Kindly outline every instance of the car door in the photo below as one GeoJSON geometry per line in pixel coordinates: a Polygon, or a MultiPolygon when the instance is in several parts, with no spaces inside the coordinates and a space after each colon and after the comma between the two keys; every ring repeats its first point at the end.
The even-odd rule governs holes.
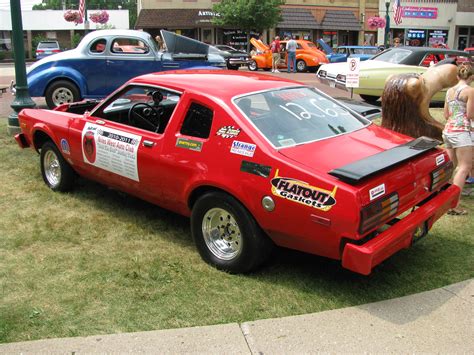
{"type": "Polygon", "coordinates": [[[109,88],[109,77],[106,68],[106,57],[107,37],[102,37],[96,38],[86,47],[85,59],[78,60],[75,66],[80,73],[86,78],[87,84],[87,97],[104,97],[112,91],[109,88]]]}
{"type": "Polygon", "coordinates": [[[106,70],[108,81],[110,88],[110,92],[116,89],[133,77],[149,73],[157,72],[162,70],[161,59],[157,58],[154,50],[145,39],[128,36],[116,36],[109,40],[106,57],[106,70]]]}

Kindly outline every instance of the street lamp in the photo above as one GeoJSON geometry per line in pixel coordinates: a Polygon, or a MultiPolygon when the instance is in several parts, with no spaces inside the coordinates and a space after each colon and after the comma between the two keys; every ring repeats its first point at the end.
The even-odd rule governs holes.
{"type": "Polygon", "coordinates": [[[390,20],[389,11],[390,1],[385,1],[386,10],[386,14],[385,18],[386,22],[385,31],[384,44],[386,48],[388,48],[390,43],[389,33],[390,31],[390,20]]]}

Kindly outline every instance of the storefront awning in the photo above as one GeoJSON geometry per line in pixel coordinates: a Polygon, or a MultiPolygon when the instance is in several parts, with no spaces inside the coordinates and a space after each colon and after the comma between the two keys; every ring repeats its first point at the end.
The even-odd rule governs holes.
{"type": "Polygon", "coordinates": [[[318,23],[313,15],[309,9],[299,8],[282,8],[281,14],[282,16],[282,21],[275,27],[282,29],[316,29],[320,28],[320,24],[318,23]]]}
{"type": "Polygon", "coordinates": [[[208,27],[215,27],[212,23],[212,19],[215,15],[211,10],[207,9],[142,9],[138,17],[137,22],[135,27],[139,29],[155,28],[170,28],[174,29],[185,28],[208,27]]]}
{"type": "Polygon", "coordinates": [[[327,10],[321,24],[321,28],[327,30],[343,30],[358,31],[362,29],[361,23],[357,19],[352,11],[340,10],[327,10]]]}

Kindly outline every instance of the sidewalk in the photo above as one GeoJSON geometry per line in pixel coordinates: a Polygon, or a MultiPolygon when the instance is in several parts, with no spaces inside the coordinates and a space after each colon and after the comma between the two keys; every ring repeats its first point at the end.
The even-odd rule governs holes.
{"type": "Polygon", "coordinates": [[[474,279],[466,281],[434,290],[400,298],[348,308],[305,315],[222,325],[144,332],[43,340],[0,345],[0,353],[67,353],[71,354],[92,353],[179,353],[234,354],[274,354],[330,352],[335,353],[472,353],[474,348],[474,279]]]}

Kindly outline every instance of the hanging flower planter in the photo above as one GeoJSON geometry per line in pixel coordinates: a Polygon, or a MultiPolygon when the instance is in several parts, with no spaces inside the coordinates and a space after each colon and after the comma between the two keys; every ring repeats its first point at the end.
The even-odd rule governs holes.
{"type": "Polygon", "coordinates": [[[386,24],[386,22],[384,18],[380,17],[370,17],[369,19],[368,17],[367,24],[370,29],[372,29],[385,28],[386,24]]]}
{"type": "Polygon", "coordinates": [[[69,22],[74,22],[76,25],[84,22],[81,15],[79,11],[71,10],[67,10],[64,14],[64,19],[69,22]]]}
{"type": "Polygon", "coordinates": [[[106,10],[102,10],[102,11],[95,12],[90,15],[89,18],[92,22],[100,24],[104,24],[108,22],[109,18],[109,15],[107,11],[106,10]]]}

